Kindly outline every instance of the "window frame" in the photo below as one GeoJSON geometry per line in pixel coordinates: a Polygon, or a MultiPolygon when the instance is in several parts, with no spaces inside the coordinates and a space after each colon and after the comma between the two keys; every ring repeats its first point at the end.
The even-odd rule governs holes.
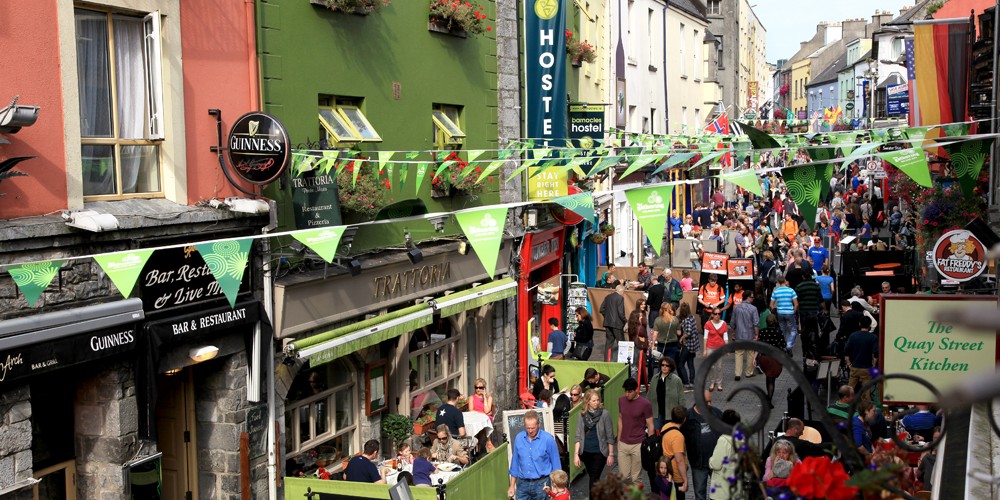
{"type": "Polygon", "coordinates": [[[708,15],[721,15],[721,0],[707,0],[707,5],[708,15]],[[716,7],[713,9],[713,5],[716,7]]]}
{"type": "Polygon", "coordinates": [[[412,363],[416,360],[417,382],[416,387],[410,389],[408,403],[410,407],[410,415],[416,417],[413,413],[417,413],[422,409],[413,407],[413,402],[418,396],[432,392],[443,385],[447,388],[456,388],[465,393],[465,391],[461,384],[468,381],[465,331],[457,332],[453,331],[453,336],[433,342],[422,348],[408,353],[407,367],[413,370],[412,363]],[[441,375],[433,377],[433,369],[423,365],[422,360],[425,355],[431,355],[432,363],[435,351],[442,351],[440,359],[441,368],[441,375]],[[447,354],[453,353],[456,366],[450,366],[447,354]],[[424,381],[424,372],[430,368],[430,378],[424,381]]]}
{"type": "Polygon", "coordinates": [[[435,104],[431,111],[431,116],[434,127],[434,142],[439,149],[444,149],[449,146],[461,146],[468,134],[460,127],[462,108],[458,106],[441,104],[435,104]],[[454,133],[448,128],[454,128],[458,133],[454,133]],[[454,112],[454,117],[450,116],[448,112],[454,112]]]}
{"type": "Polygon", "coordinates": [[[320,104],[318,113],[318,117],[321,129],[327,131],[327,142],[332,142],[336,144],[379,143],[383,141],[382,137],[372,125],[370,121],[361,109],[361,104],[355,100],[339,97],[335,97],[326,100],[334,104],[320,104]],[[323,111],[329,111],[332,118],[336,121],[337,125],[350,135],[343,136],[335,131],[333,127],[323,115],[323,111]],[[365,130],[360,130],[351,118],[351,113],[358,120],[365,130]]]}
{"type": "MultiPolygon", "coordinates": [[[[348,440],[351,449],[344,455],[349,456],[354,453],[357,446],[360,427],[358,408],[358,383],[356,377],[352,377],[348,381],[329,388],[321,392],[302,399],[287,402],[285,406],[285,416],[293,425],[287,426],[288,440],[287,458],[292,458],[324,443],[350,433],[355,433],[348,440]],[[336,413],[337,395],[345,391],[348,393],[348,397],[352,404],[352,422],[342,429],[338,427],[335,417],[336,413]],[[323,402],[326,406],[326,431],[317,435],[316,430],[316,402],[323,402]],[[299,425],[303,408],[309,406],[309,428],[311,437],[303,442],[301,436],[301,430],[299,425]]],[[[355,372],[354,368],[344,361],[343,368],[355,372]]]]}

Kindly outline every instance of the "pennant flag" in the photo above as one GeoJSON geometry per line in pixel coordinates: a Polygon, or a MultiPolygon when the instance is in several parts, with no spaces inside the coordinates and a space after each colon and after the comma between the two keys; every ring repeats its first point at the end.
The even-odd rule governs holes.
{"type": "Polygon", "coordinates": [[[920,120],[921,125],[932,125],[946,123],[965,122],[968,115],[968,95],[971,51],[969,47],[970,31],[971,27],[968,18],[946,20],[914,21],[913,25],[914,41],[914,64],[920,120]]]}
{"type": "Polygon", "coordinates": [[[874,150],[882,146],[882,142],[874,142],[872,143],[863,143],[857,146],[851,154],[847,156],[841,164],[842,169],[852,162],[857,160],[874,150]]]}
{"type": "Polygon", "coordinates": [[[383,171],[387,162],[391,159],[394,153],[390,151],[380,151],[377,153],[378,163],[378,172],[380,175],[383,171]]]}
{"type": "Polygon", "coordinates": [[[927,162],[926,153],[921,148],[911,148],[898,151],[886,152],[875,154],[879,157],[887,161],[906,174],[919,185],[930,188],[933,187],[927,162]]]}
{"type": "Polygon", "coordinates": [[[503,235],[508,208],[504,206],[500,206],[459,212],[455,212],[455,218],[472,246],[491,279],[495,275],[496,264],[503,235]]]}
{"type": "Polygon", "coordinates": [[[654,251],[659,255],[662,241],[666,226],[673,186],[658,186],[654,187],[630,189],[624,192],[632,210],[651,243],[654,251]]]}
{"type": "Polygon", "coordinates": [[[759,179],[755,171],[751,170],[743,170],[738,172],[720,175],[720,178],[737,185],[758,196],[763,196],[763,189],[759,179]]]}
{"type": "Polygon", "coordinates": [[[963,192],[967,198],[973,196],[975,187],[985,160],[989,153],[993,139],[979,139],[945,145],[944,149],[949,153],[955,174],[958,179],[963,192]]]}
{"type": "Polygon", "coordinates": [[[427,173],[430,167],[430,163],[426,162],[422,162],[417,164],[417,168],[416,172],[415,183],[416,185],[415,192],[419,194],[422,183],[427,175],[427,173]]]}
{"type": "Polygon", "coordinates": [[[206,263],[223,292],[229,301],[231,307],[235,307],[236,300],[249,257],[250,246],[252,242],[252,238],[243,238],[210,243],[198,244],[194,245],[206,263]]]}
{"type": "Polygon", "coordinates": [[[304,173],[312,170],[316,168],[320,162],[320,158],[310,154],[293,154],[293,161],[292,170],[293,176],[298,177],[304,173]]]}
{"type": "Polygon", "coordinates": [[[594,221],[595,215],[592,192],[588,191],[571,195],[554,198],[549,200],[560,205],[565,208],[574,212],[588,221],[594,221]]]}
{"type": "Polygon", "coordinates": [[[538,163],[538,160],[534,159],[529,160],[523,160],[520,166],[515,169],[507,179],[506,182],[510,182],[514,178],[521,174],[525,170],[532,167],[538,163]]]}
{"type": "Polygon", "coordinates": [[[467,153],[468,157],[467,161],[470,163],[474,162],[483,155],[487,151],[483,150],[469,150],[467,153]]]}
{"type": "Polygon", "coordinates": [[[728,117],[726,113],[723,113],[715,119],[703,129],[711,134],[719,134],[730,135],[730,126],[728,117]]]}
{"type": "Polygon", "coordinates": [[[623,155],[617,154],[613,155],[609,155],[602,158],[598,162],[591,170],[588,174],[588,176],[592,176],[597,174],[606,169],[618,163],[621,159],[623,155]]]}
{"type": "Polygon", "coordinates": [[[858,134],[855,132],[847,132],[843,133],[831,134],[831,142],[841,148],[845,156],[851,154],[853,151],[858,134]]]}
{"type": "Polygon", "coordinates": [[[920,147],[928,131],[928,127],[910,127],[905,130],[904,134],[909,141],[910,139],[910,147],[920,147]]]}
{"type": "Polygon", "coordinates": [[[697,155],[694,153],[676,153],[671,156],[667,158],[665,162],[653,172],[654,175],[662,171],[675,166],[691,159],[697,155]]]}
{"type": "Polygon", "coordinates": [[[629,158],[633,160],[631,164],[621,176],[620,179],[623,179],[632,173],[644,167],[657,159],[657,155],[650,154],[629,158]]]}
{"type": "Polygon", "coordinates": [[[708,162],[712,162],[720,158],[724,153],[722,152],[713,152],[703,156],[700,160],[690,167],[689,170],[697,167],[703,164],[708,162]]]}
{"type": "Polygon", "coordinates": [[[331,263],[336,253],[342,235],[346,227],[342,226],[333,226],[293,232],[291,236],[315,252],[328,263],[331,263]]]}
{"type": "Polygon", "coordinates": [[[478,178],[477,183],[481,181],[494,173],[498,169],[499,169],[506,160],[507,159],[499,159],[489,163],[487,167],[483,169],[478,178]]]}
{"type": "Polygon", "coordinates": [[[17,265],[7,266],[6,269],[11,276],[20,291],[24,296],[29,306],[33,307],[43,291],[46,289],[58,273],[64,261],[59,261],[34,262],[17,265]]]}
{"type": "Polygon", "coordinates": [[[786,168],[782,172],[788,192],[798,207],[805,223],[811,227],[815,225],[815,221],[818,203],[829,188],[829,181],[833,173],[833,164],[824,165],[818,164],[807,164],[794,167],[786,168]]]}
{"type": "Polygon", "coordinates": [[[329,173],[331,169],[335,166],[339,155],[339,150],[332,150],[328,151],[323,151],[323,163],[320,169],[320,173],[325,175],[329,173]]]}
{"type": "Polygon", "coordinates": [[[744,134],[748,136],[752,144],[754,149],[775,149],[780,148],[780,146],[775,139],[765,132],[746,124],[740,122],[736,122],[740,127],[744,134]]]}
{"type": "Polygon", "coordinates": [[[413,164],[400,164],[399,167],[400,168],[399,185],[400,191],[405,187],[408,176],[409,171],[412,165],[413,164]]]}
{"type": "Polygon", "coordinates": [[[836,147],[811,147],[806,150],[813,162],[819,162],[833,160],[836,156],[836,147]]]}
{"type": "Polygon", "coordinates": [[[142,270],[153,251],[154,250],[136,250],[97,255],[94,258],[125,298],[129,297],[142,270]]]}

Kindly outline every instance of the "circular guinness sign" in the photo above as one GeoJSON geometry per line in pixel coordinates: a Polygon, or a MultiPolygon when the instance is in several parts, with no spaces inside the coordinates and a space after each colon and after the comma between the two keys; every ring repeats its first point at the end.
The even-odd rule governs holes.
{"type": "Polygon", "coordinates": [[[266,113],[252,112],[242,116],[233,124],[228,137],[228,155],[230,163],[238,175],[248,182],[255,184],[266,184],[277,178],[287,165],[290,153],[288,148],[289,142],[285,126],[276,118],[266,113]]]}

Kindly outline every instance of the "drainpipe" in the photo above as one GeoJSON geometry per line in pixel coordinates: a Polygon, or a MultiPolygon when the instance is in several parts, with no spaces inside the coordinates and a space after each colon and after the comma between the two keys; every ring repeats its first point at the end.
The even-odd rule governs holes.
{"type": "MultiPolygon", "coordinates": [[[[273,336],[266,343],[261,341],[258,345],[264,344],[268,346],[266,353],[261,353],[263,358],[266,362],[266,384],[268,415],[268,462],[267,466],[268,480],[268,499],[278,499],[277,488],[278,481],[277,472],[277,456],[276,443],[283,442],[278,439],[276,422],[275,391],[274,340],[273,336]]],[[[274,321],[273,276],[270,263],[270,249],[269,238],[262,238],[263,268],[263,303],[266,314],[274,327],[278,326],[274,321]]],[[[277,211],[277,203],[273,200],[269,200],[269,224],[264,230],[265,234],[274,230],[278,226],[277,211]]]]}
{"type": "MultiPolygon", "coordinates": [[[[663,68],[664,90],[664,97],[665,101],[664,108],[664,116],[666,117],[665,126],[665,134],[669,134],[669,122],[670,124],[669,113],[668,86],[667,65],[667,44],[666,40],[667,22],[667,12],[669,4],[669,0],[665,0],[663,8],[663,28],[662,35],[663,53],[662,55],[663,59],[661,67],[663,68]]],[[[697,39],[694,45],[697,46],[697,39]]]]}
{"type": "Polygon", "coordinates": [[[262,109],[263,105],[260,89],[260,79],[257,56],[256,35],[256,26],[254,0],[244,0],[246,28],[247,32],[247,55],[249,90],[250,102],[257,104],[258,109],[262,109]]]}

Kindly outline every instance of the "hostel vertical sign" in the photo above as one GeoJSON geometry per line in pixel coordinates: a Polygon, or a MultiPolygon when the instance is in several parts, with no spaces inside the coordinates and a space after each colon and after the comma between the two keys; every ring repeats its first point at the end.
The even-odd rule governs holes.
{"type": "Polygon", "coordinates": [[[567,138],[566,52],[565,39],[566,22],[565,9],[566,0],[526,0],[525,4],[525,43],[527,131],[528,137],[535,140],[536,145],[553,146],[564,146],[562,142],[549,144],[551,140],[567,138]]]}

